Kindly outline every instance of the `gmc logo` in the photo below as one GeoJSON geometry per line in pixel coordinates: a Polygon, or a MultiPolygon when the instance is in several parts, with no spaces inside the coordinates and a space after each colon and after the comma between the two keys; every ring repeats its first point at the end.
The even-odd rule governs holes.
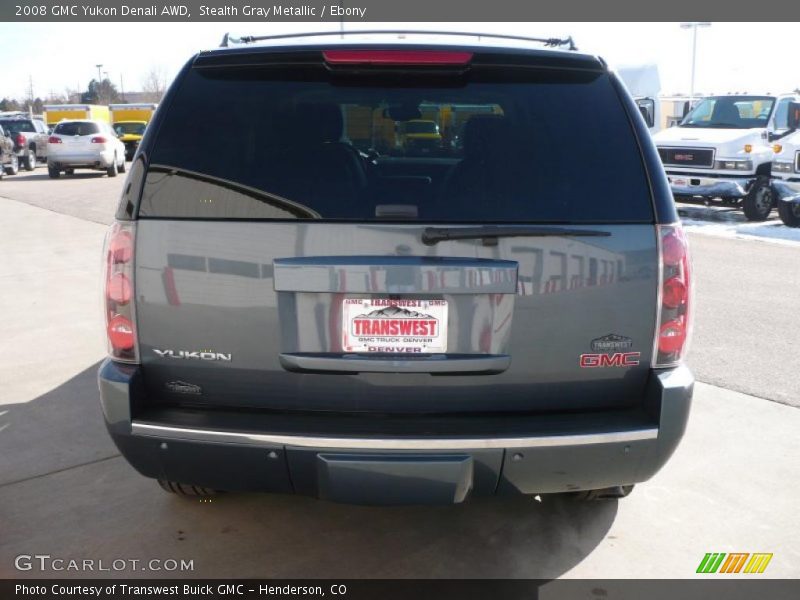
{"type": "Polygon", "coordinates": [[[675,160],[684,161],[691,161],[695,158],[693,154],[681,154],[677,153],[673,156],[675,160]]]}
{"type": "Polygon", "coordinates": [[[580,368],[586,368],[615,367],[623,367],[636,366],[639,364],[640,352],[630,352],[628,353],[600,354],[584,354],[580,355],[580,368]]]}

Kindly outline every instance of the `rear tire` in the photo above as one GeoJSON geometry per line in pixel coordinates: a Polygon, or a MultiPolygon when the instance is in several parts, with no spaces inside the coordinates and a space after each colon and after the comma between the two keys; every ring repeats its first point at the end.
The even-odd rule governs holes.
{"type": "Polygon", "coordinates": [[[24,169],[27,171],[32,171],[36,168],[37,164],[36,152],[34,148],[29,148],[28,152],[23,162],[24,169]]]}
{"type": "Polygon", "coordinates": [[[158,482],[159,486],[165,491],[182,497],[193,498],[199,498],[215,496],[218,492],[212,489],[199,486],[159,479],[158,482]]]}
{"type": "Polygon", "coordinates": [[[106,169],[108,177],[116,177],[118,172],[118,168],[117,157],[115,153],[111,165],[106,169]]]}
{"type": "Polygon", "coordinates": [[[126,162],[124,156],[122,161],[121,161],[118,169],[119,173],[125,173],[126,171],[126,162]]]}
{"type": "Polygon", "coordinates": [[[745,216],[750,221],[764,221],[768,218],[771,211],[774,200],[774,194],[768,180],[759,177],[752,186],[742,203],[745,216]]]}
{"type": "Polygon", "coordinates": [[[800,227],[800,203],[791,203],[778,200],[778,213],[782,222],[789,227],[796,228],[800,227]]]}
{"type": "Polygon", "coordinates": [[[17,155],[12,155],[11,162],[5,168],[6,174],[11,175],[17,175],[19,171],[19,160],[17,155]]]}
{"type": "Polygon", "coordinates": [[[48,166],[48,173],[49,177],[55,179],[60,177],[60,171],[57,167],[48,166]]]}
{"type": "Polygon", "coordinates": [[[614,486],[614,487],[576,492],[572,494],[573,498],[580,501],[593,501],[607,499],[620,499],[626,497],[632,492],[634,485],[630,485],[614,486]]]}

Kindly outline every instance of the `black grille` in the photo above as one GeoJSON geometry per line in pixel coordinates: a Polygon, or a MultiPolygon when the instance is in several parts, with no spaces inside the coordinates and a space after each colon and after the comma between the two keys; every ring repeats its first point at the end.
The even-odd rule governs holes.
{"type": "Polygon", "coordinates": [[[659,147],[658,152],[664,165],[700,167],[710,168],[713,166],[714,154],[713,149],[681,148],[663,148],[659,147]]]}
{"type": "Polygon", "coordinates": [[[800,152],[799,150],[796,154],[795,161],[795,170],[796,172],[800,172],[800,152]]]}

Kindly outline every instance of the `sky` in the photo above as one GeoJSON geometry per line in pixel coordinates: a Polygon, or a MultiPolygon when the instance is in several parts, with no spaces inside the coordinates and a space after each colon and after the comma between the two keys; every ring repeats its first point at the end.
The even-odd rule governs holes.
{"type": "MultiPolygon", "coordinates": [[[[0,97],[26,98],[31,77],[35,96],[44,97],[51,93],[63,94],[66,88],[85,90],[90,79],[97,77],[97,63],[119,89],[121,77],[125,91],[139,91],[146,74],[153,68],[163,69],[169,81],[190,56],[199,50],[216,48],[227,30],[235,35],[279,33],[338,29],[338,23],[215,23],[0,23],[0,55],[14,58],[4,62],[3,76],[0,80],[0,97]]],[[[650,63],[658,64],[662,94],[689,93],[691,74],[691,32],[673,23],[347,23],[345,29],[437,29],[554,37],[572,35],[581,51],[601,55],[611,66],[650,63]]],[[[800,88],[800,70],[795,66],[800,23],[714,23],[709,27],[698,29],[695,93],[725,93],[729,92],[778,93],[800,88]]]]}

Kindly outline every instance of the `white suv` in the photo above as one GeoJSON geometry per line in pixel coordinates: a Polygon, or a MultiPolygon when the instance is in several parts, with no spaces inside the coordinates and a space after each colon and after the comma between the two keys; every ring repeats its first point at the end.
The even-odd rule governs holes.
{"type": "Polygon", "coordinates": [[[106,171],[109,177],[114,177],[119,172],[125,172],[125,148],[108,122],[96,120],[65,120],[58,123],[48,141],[48,170],[50,178],[58,178],[62,171],[71,175],[76,168],[82,168],[106,171]]]}

